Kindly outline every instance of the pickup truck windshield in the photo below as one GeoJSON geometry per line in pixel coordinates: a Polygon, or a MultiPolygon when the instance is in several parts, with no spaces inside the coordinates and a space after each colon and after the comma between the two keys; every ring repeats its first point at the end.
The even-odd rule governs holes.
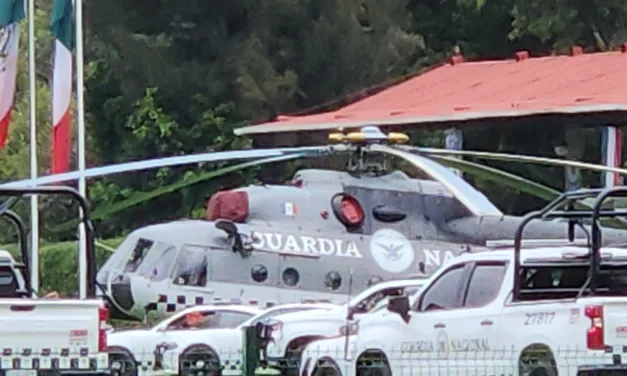
{"type": "MultiPolygon", "coordinates": [[[[589,274],[589,265],[570,265],[566,264],[563,266],[523,266],[521,270],[521,297],[525,300],[558,299],[573,298],[577,297],[584,286],[587,282],[589,274]]],[[[612,296],[623,295],[627,293],[627,264],[625,267],[609,269],[602,269],[597,280],[597,295],[612,296]]],[[[590,288],[586,288],[581,295],[585,296],[590,292],[590,288]]]]}

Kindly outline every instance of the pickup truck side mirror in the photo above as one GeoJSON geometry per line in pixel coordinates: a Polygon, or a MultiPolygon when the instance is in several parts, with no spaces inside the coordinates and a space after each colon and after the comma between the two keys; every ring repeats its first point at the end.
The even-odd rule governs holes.
{"type": "Polygon", "coordinates": [[[406,296],[398,296],[396,297],[390,297],[388,301],[387,308],[390,312],[398,314],[404,321],[408,324],[410,320],[409,310],[410,310],[409,298],[406,296]]]}
{"type": "Polygon", "coordinates": [[[355,309],[351,306],[348,307],[347,316],[347,320],[349,320],[350,321],[354,319],[355,311],[355,309]]]}

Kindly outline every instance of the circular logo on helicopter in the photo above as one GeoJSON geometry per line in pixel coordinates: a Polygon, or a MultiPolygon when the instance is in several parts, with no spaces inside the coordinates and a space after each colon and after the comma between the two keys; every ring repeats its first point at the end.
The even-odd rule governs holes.
{"type": "Polygon", "coordinates": [[[399,273],[405,270],[413,264],[415,255],[413,248],[409,240],[400,233],[391,229],[383,229],[375,232],[372,236],[370,242],[370,249],[373,259],[382,269],[392,273],[399,273]]]}

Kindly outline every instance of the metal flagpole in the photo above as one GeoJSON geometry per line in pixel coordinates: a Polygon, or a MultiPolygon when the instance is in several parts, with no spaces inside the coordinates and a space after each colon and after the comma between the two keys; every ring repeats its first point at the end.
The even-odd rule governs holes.
{"type": "MultiPolygon", "coordinates": [[[[83,33],[82,0],[75,0],[74,5],[75,5],[76,51],[77,108],[78,148],[78,171],[85,171],[85,134],[84,111],[84,86],[83,33]]],[[[85,245],[86,235],[84,226],[82,223],[79,227],[80,234],[79,251],[79,260],[80,270],[79,274],[80,284],[79,296],[82,300],[86,298],[87,284],[87,266],[86,243],[85,245]]],[[[80,194],[86,197],[86,183],[84,175],[79,177],[79,190],[80,194]]],[[[81,211],[80,216],[84,215],[81,211]]]]}
{"type": "MultiPolygon", "coordinates": [[[[30,175],[31,179],[37,178],[38,173],[37,152],[36,95],[36,80],[35,47],[34,18],[35,11],[34,4],[34,0],[28,0],[28,45],[29,67],[29,94],[30,98],[29,103],[30,127],[30,175]]],[[[38,290],[39,286],[39,228],[38,205],[38,199],[37,195],[31,195],[31,247],[31,283],[35,294],[38,290]]]]}

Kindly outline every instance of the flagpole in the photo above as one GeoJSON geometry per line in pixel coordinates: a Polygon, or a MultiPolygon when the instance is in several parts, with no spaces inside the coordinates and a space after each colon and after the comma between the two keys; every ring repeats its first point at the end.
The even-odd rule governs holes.
{"type": "MultiPolygon", "coordinates": [[[[34,0],[28,0],[28,35],[29,77],[29,94],[30,98],[29,103],[30,127],[30,175],[31,179],[36,179],[38,174],[37,153],[37,134],[36,113],[37,109],[36,104],[36,79],[34,17],[35,11],[34,4],[34,0]]],[[[38,204],[38,199],[37,195],[31,195],[31,263],[30,267],[31,273],[30,280],[35,294],[39,289],[39,227],[38,204]]]]}
{"type": "MultiPolygon", "coordinates": [[[[84,111],[84,75],[83,42],[83,27],[82,0],[75,0],[75,14],[76,20],[75,25],[76,33],[75,37],[76,41],[76,69],[77,91],[77,101],[78,155],[78,171],[85,171],[85,134],[84,111]]],[[[86,235],[84,225],[80,223],[79,228],[80,233],[79,252],[79,262],[80,268],[79,277],[80,285],[79,296],[82,300],[86,298],[87,284],[87,259],[85,243],[86,235]]],[[[84,175],[79,177],[79,191],[82,196],[87,197],[86,190],[86,183],[84,175]]]]}

